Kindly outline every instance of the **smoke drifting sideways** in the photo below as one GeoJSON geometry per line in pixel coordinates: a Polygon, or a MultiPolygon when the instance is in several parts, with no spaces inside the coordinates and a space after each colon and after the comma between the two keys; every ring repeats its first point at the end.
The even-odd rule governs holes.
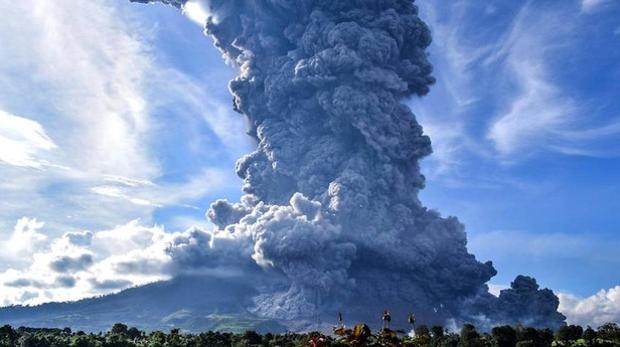
{"type": "MultiPolygon", "coordinates": [[[[557,311],[559,300],[549,289],[540,290],[534,278],[520,276],[498,298],[490,294],[486,283],[497,273],[491,262],[481,263],[468,251],[464,226],[454,217],[445,218],[423,206],[417,197],[425,182],[418,161],[432,152],[430,141],[410,109],[402,103],[408,97],[426,95],[434,81],[426,50],[431,42],[431,35],[412,0],[213,0],[201,2],[209,14],[205,29],[229,63],[238,69],[239,75],[229,83],[235,110],[249,118],[250,134],[258,143],[256,151],[240,159],[235,169],[244,182],[241,202],[218,201],[212,204],[207,215],[218,228],[209,234],[206,248],[178,254],[200,254],[185,261],[201,261],[203,266],[233,266],[249,276],[259,290],[250,311],[263,317],[294,320],[330,315],[339,310],[365,322],[377,322],[377,313],[387,308],[401,315],[414,310],[422,323],[471,322],[484,326],[521,323],[556,329],[566,318],[557,311]]],[[[131,0],[145,3],[159,1],[181,8],[185,0],[131,0]]],[[[179,245],[186,248],[193,243],[187,240],[179,245]]]]}

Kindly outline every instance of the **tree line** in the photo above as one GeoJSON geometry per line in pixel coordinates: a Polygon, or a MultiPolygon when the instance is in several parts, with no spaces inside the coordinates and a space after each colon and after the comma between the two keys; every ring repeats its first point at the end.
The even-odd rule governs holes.
{"type": "Polygon", "coordinates": [[[465,324],[459,332],[449,332],[442,327],[417,326],[414,334],[384,328],[374,333],[367,325],[361,324],[347,330],[342,326],[335,328],[333,335],[324,335],[316,332],[303,334],[292,333],[278,334],[259,334],[253,331],[242,333],[217,332],[211,331],[198,334],[183,333],[176,328],[168,332],[156,331],[147,333],[136,328],[117,323],[106,333],[87,333],[80,331],[75,332],[70,329],[14,328],[7,325],[0,328],[0,347],[66,347],[136,347],[140,346],[159,347],[318,347],[346,346],[367,347],[375,346],[398,347],[403,346],[426,347],[620,347],[620,327],[614,323],[608,323],[596,329],[567,324],[556,331],[520,326],[497,326],[489,332],[479,332],[472,324],[465,324]]]}

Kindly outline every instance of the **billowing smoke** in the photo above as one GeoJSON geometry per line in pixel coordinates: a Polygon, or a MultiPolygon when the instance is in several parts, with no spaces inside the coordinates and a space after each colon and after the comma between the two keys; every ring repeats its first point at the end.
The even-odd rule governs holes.
{"type": "MultiPolygon", "coordinates": [[[[443,323],[448,320],[496,323],[525,322],[540,326],[559,326],[565,318],[557,312],[558,300],[550,290],[540,291],[534,279],[519,276],[498,298],[489,294],[486,283],[496,272],[491,262],[481,263],[467,251],[464,226],[455,217],[445,218],[423,206],[417,197],[425,182],[418,161],[431,153],[431,142],[404,101],[408,97],[425,95],[434,81],[426,50],[432,39],[412,0],[213,0],[202,3],[210,14],[205,28],[225,57],[240,73],[230,84],[235,109],[249,118],[250,134],[258,143],[257,150],[237,161],[237,173],[244,181],[244,196],[239,203],[216,201],[207,214],[217,227],[200,257],[218,266],[227,265],[251,273],[264,273],[256,283],[261,294],[253,298],[252,312],[265,317],[300,319],[341,311],[372,324],[385,307],[402,316],[414,310],[425,323],[443,323]]],[[[180,8],[185,0],[158,0],[180,8]]]]}

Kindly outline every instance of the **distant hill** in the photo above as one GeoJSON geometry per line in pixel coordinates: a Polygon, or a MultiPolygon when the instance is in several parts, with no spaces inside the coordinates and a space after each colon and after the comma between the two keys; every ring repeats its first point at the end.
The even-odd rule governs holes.
{"type": "Polygon", "coordinates": [[[116,294],[65,303],[52,303],[35,306],[17,306],[0,308],[0,325],[8,324],[16,326],[64,328],[64,327],[91,332],[107,331],[114,323],[121,322],[147,331],[177,328],[191,332],[214,330],[222,330],[236,332],[242,332],[246,330],[255,330],[259,332],[283,332],[287,328],[279,322],[256,317],[246,310],[250,303],[243,300],[254,295],[255,290],[237,281],[198,277],[181,277],[168,281],[160,282],[125,290],[116,294]]]}

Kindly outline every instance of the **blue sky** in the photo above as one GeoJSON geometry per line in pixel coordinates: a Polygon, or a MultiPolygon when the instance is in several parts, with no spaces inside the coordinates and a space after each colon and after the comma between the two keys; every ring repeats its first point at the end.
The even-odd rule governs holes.
{"type": "MultiPolygon", "coordinates": [[[[92,278],[102,278],[120,284],[107,291],[169,277],[169,273],[152,274],[136,279],[119,278],[110,264],[122,256],[151,248],[153,258],[168,235],[194,226],[210,227],[203,214],[216,198],[238,199],[241,183],[234,173],[234,161],[255,146],[244,134],[244,119],[232,111],[227,82],[234,74],[196,22],[166,6],[142,6],[114,0],[100,0],[88,2],[33,0],[18,2],[0,0],[0,12],[6,15],[0,26],[0,201],[0,277],[7,279],[1,287],[0,303],[29,303],[70,299],[102,293],[92,278]],[[81,275],[84,280],[70,291],[52,286],[20,288],[6,284],[12,279],[28,276],[52,283],[57,279],[44,277],[44,263],[67,251],[66,240],[75,235],[90,235],[107,242],[131,239],[134,248],[99,247],[91,250],[98,265],[81,275]]],[[[620,224],[620,97],[620,3],[612,0],[455,2],[419,1],[422,16],[434,33],[430,54],[438,81],[427,97],[407,101],[434,142],[435,153],[422,162],[428,185],[421,195],[422,202],[446,215],[456,215],[466,225],[472,252],[482,260],[493,260],[499,273],[491,282],[499,288],[521,273],[536,276],[541,284],[562,293],[563,309],[575,322],[589,322],[603,311],[620,320],[620,236],[617,230],[620,224]]],[[[201,16],[196,7],[186,9],[198,21],[201,16]]]]}
{"type": "Polygon", "coordinates": [[[618,33],[620,8],[616,2],[548,2],[514,2],[456,3],[448,7],[423,4],[422,11],[434,31],[435,43],[431,50],[431,59],[435,62],[438,84],[428,97],[411,103],[435,141],[435,157],[428,159],[425,166],[429,179],[427,190],[422,195],[423,201],[443,212],[458,216],[467,225],[472,250],[481,258],[494,260],[500,273],[493,281],[506,283],[518,273],[532,274],[552,288],[584,295],[615,285],[620,277],[617,233],[620,217],[616,212],[620,204],[619,162],[620,101],[617,97],[617,87],[620,76],[620,37],[618,33]]]}

